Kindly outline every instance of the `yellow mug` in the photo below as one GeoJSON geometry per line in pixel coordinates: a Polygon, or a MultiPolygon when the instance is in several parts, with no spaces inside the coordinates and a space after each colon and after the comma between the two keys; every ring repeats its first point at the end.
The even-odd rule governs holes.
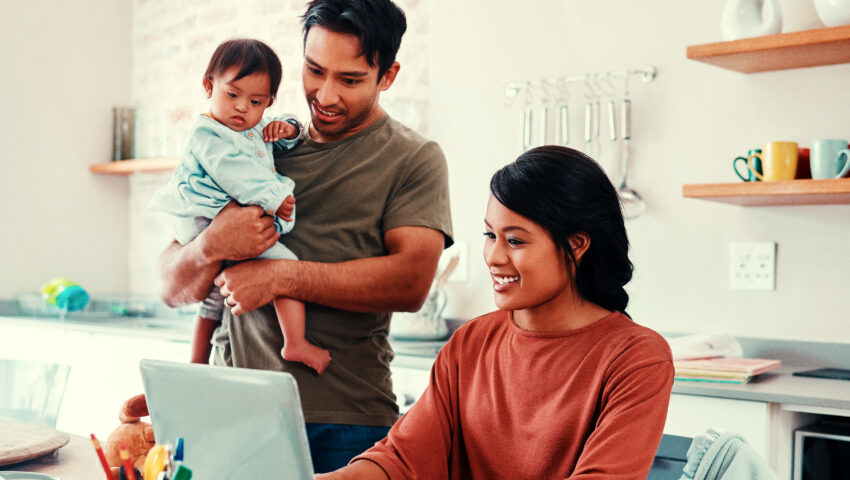
{"type": "Polygon", "coordinates": [[[795,142],[772,141],[765,143],[761,153],[754,153],[748,157],[748,167],[752,174],[763,181],[795,180],[798,158],[798,144],[795,142]],[[756,158],[760,159],[763,174],[756,170],[754,159],[756,158]]]}

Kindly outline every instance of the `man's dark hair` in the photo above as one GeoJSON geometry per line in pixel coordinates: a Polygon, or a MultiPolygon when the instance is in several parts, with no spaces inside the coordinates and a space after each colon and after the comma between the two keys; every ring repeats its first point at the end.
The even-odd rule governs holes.
{"type": "Polygon", "coordinates": [[[231,39],[220,44],[213,53],[203,78],[212,81],[231,68],[239,68],[239,73],[231,80],[238,80],[244,77],[258,72],[267,73],[270,79],[270,95],[271,99],[275,98],[281,81],[282,71],[280,60],[273,50],[266,44],[258,40],[250,39],[231,39]]]}
{"type": "Polygon", "coordinates": [[[379,81],[395,61],[402,37],[407,27],[405,13],[390,0],[312,0],[308,5],[306,11],[302,17],[304,40],[305,45],[310,28],[317,26],[325,28],[334,32],[354,35],[359,39],[363,54],[370,66],[374,67],[377,60],[379,81]]]}

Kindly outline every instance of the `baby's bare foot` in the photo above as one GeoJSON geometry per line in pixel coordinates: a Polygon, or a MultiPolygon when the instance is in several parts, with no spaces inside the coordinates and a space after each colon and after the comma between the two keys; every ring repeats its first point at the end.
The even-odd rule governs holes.
{"type": "Polygon", "coordinates": [[[331,357],[329,351],[316,346],[305,341],[300,343],[296,343],[286,342],[280,353],[285,360],[302,363],[314,369],[318,374],[322,374],[331,362],[331,357]]]}

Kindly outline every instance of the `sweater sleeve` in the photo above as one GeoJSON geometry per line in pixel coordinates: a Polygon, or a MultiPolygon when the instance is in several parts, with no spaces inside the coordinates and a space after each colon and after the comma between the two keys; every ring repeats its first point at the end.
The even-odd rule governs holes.
{"type": "Polygon", "coordinates": [[[423,394],[412,407],[395,423],[386,437],[369,450],[355,458],[351,461],[369,460],[379,465],[391,480],[414,479],[426,479],[431,480],[448,479],[452,446],[457,440],[458,408],[457,365],[450,359],[445,347],[439,353],[431,372],[431,378],[428,386],[423,394]]]}
{"type": "Polygon", "coordinates": [[[231,138],[226,137],[214,128],[208,127],[200,127],[197,132],[202,140],[198,141],[196,147],[196,159],[209,176],[229,195],[243,205],[259,205],[267,212],[274,213],[288,195],[292,195],[294,186],[282,181],[273,168],[268,168],[254,158],[251,153],[240,150],[231,138]]]}
{"type": "Polygon", "coordinates": [[[646,478],[662,436],[675,371],[667,349],[666,355],[662,346],[656,343],[638,348],[622,355],[611,364],[603,390],[599,396],[600,410],[595,427],[586,442],[570,479],[619,480],[646,478]],[[649,347],[655,351],[648,352],[649,347]]]}

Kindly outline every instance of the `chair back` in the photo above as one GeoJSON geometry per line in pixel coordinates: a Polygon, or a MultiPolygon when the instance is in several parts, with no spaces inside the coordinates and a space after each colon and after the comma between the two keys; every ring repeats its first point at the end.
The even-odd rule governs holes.
{"type": "Polygon", "coordinates": [[[652,467],[647,477],[647,480],[679,480],[682,475],[684,467],[687,462],[687,452],[693,440],[689,437],[664,434],[654,459],[652,467]]]}
{"type": "Polygon", "coordinates": [[[23,421],[55,427],[70,372],[70,366],[62,364],[5,359],[0,359],[0,417],[5,417],[23,421]]]}

